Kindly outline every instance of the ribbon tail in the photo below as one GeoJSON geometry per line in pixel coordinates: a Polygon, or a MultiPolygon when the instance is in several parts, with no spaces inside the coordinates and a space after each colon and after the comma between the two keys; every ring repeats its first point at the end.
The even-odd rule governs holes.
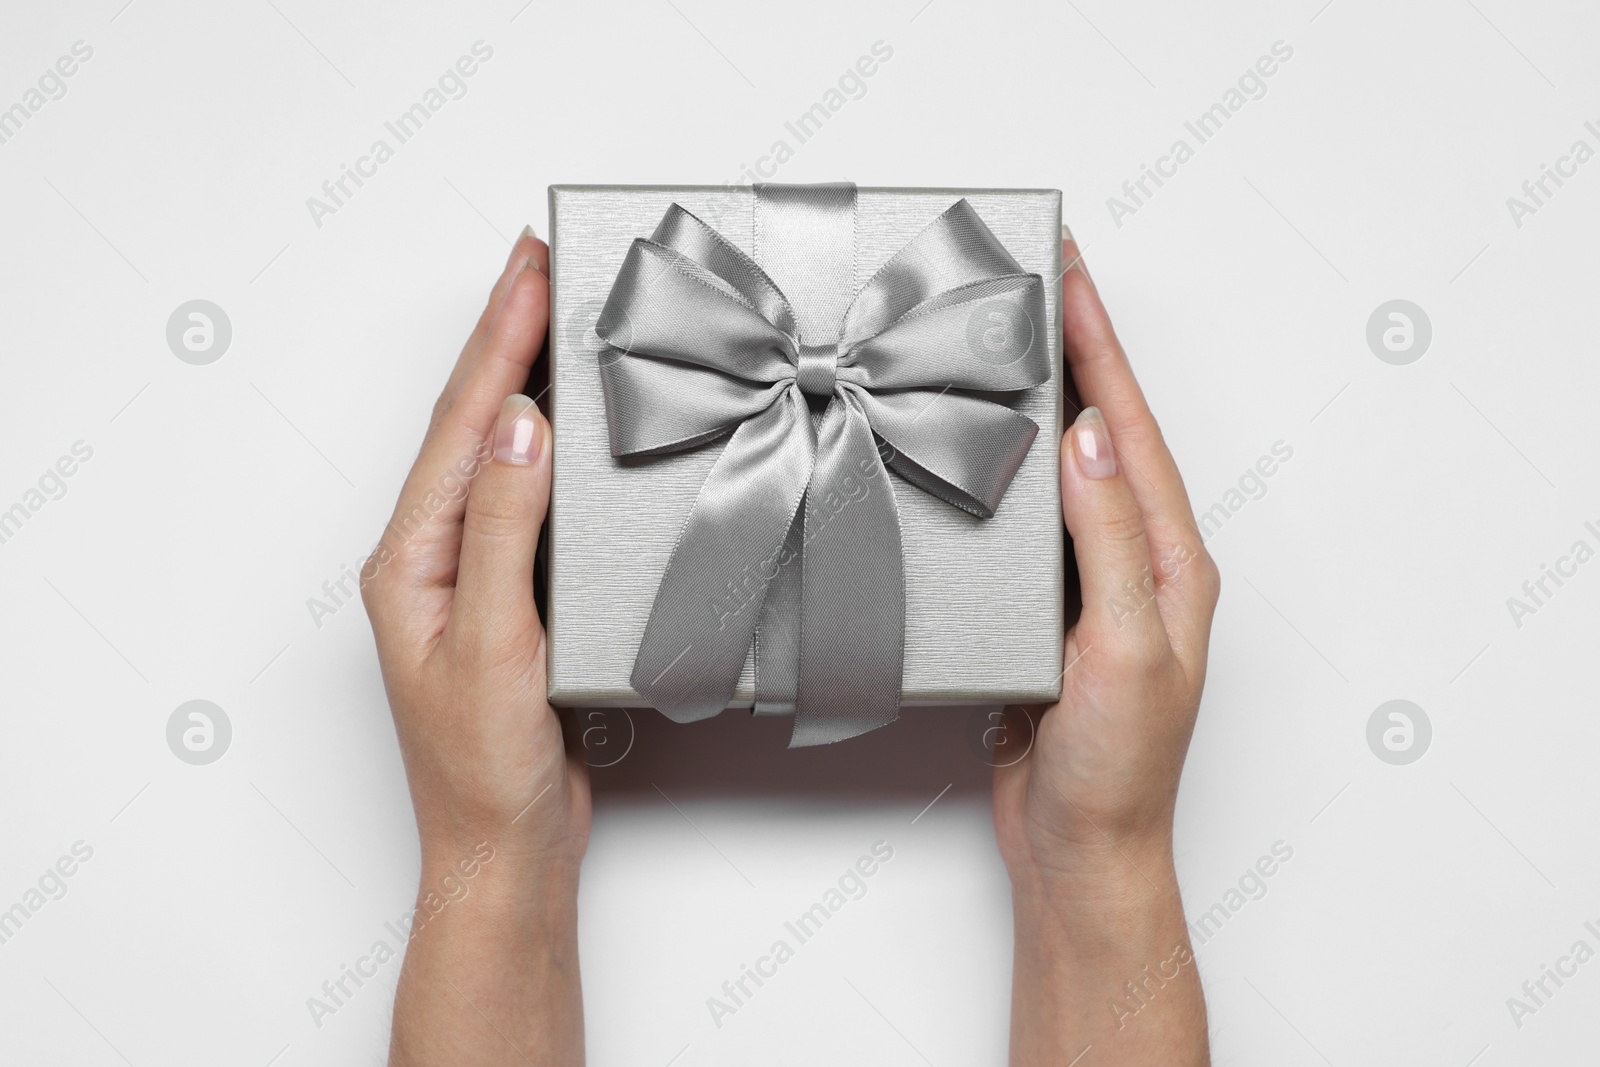
{"type": "Polygon", "coordinates": [[[753,715],[793,715],[796,707],[802,607],[802,578],[803,514],[798,508],[769,582],[756,635],[754,660],[755,700],[753,715]]]}
{"type": "Polygon", "coordinates": [[[905,585],[900,527],[893,489],[860,402],[847,391],[839,391],[825,412],[819,429],[816,458],[805,500],[798,702],[790,748],[833,743],[885,726],[897,717],[901,693],[905,623],[905,585]]]}
{"type": "Polygon", "coordinates": [[[634,665],[630,684],[650,703],[673,721],[688,722],[713,717],[727,707],[737,686],[768,591],[768,586],[812,471],[814,447],[809,412],[800,391],[791,389],[765,410],[739,425],[701,488],[659,586],[634,665]]]}

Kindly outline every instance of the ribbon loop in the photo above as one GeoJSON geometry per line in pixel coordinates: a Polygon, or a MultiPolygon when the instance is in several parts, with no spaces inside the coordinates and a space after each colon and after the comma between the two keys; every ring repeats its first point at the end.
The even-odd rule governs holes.
{"type": "Polygon", "coordinates": [[[908,390],[876,394],[848,385],[841,387],[855,397],[866,412],[874,431],[890,446],[888,465],[913,485],[982,518],[992,518],[1039,430],[1035,423],[1011,409],[955,390],[908,390]]]}
{"type": "Polygon", "coordinates": [[[747,255],[679,205],[672,205],[650,238],[633,241],[595,328],[609,346],[599,359],[613,455],[651,455],[697,447],[733,431],[701,489],[665,569],[636,657],[631,685],[664,714],[683,723],[712,716],[727,707],[754,644],[758,713],[794,712],[792,746],[831,743],[894,721],[901,696],[905,632],[905,580],[899,518],[889,468],[909,483],[981,518],[992,517],[1039,430],[1029,418],[981,394],[1017,392],[1050,381],[1054,362],[1046,348],[1043,280],[1022,270],[964,198],[942,213],[853,294],[856,200],[853,185],[756,186],[756,258],[747,255]],[[829,398],[816,427],[806,398],[829,398]],[[795,306],[767,270],[805,299],[795,306]]]}

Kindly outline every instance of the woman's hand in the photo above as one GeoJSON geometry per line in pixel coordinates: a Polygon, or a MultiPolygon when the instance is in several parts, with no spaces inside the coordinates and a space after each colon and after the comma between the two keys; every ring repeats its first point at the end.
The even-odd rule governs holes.
{"type": "Polygon", "coordinates": [[[545,634],[533,600],[533,557],[550,496],[551,429],[522,390],[546,337],[549,315],[548,248],[524,230],[439,399],[423,445],[378,547],[362,572],[363,592],[396,725],[421,838],[422,881],[394,1013],[393,1063],[523,1063],[535,1048],[541,1063],[581,1063],[583,1043],[575,929],[578,867],[587,843],[591,808],[585,766],[565,753],[561,724],[546,699],[545,634]]]}
{"type": "Polygon", "coordinates": [[[1071,238],[1064,242],[1062,299],[1066,357],[1084,408],[1064,438],[1060,461],[1064,515],[1076,556],[1083,611],[1067,635],[1061,700],[1049,708],[1008,710],[1007,733],[1014,739],[1034,739],[1026,757],[996,769],[994,804],[997,838],[1013,882],[1016,932],[1012,1043],[1013,1064],[1065,1064],[1092,1045],[1094,1064],[1159,1064],[1187,1067],[1208,1062],[1204,1006],[1176,884],[1172,855],[1172,823],[1178,783],[1199,704],[1220,577],[1199,536],[1185,488],[1071,238]]]}

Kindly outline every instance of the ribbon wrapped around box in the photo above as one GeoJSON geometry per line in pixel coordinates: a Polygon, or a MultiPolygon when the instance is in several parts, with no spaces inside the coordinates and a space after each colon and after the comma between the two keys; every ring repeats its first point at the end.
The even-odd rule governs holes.
{"type": "Polygon", "coordinates": [[[877,190],[835,185],[705,189],[552,187],[554,477],[550,523],[549,684],[553,703],[584,706],[648,704],[685,723],[737,706],[794,717],[792,746],[834,742],[892,722],[902,705],[1047,701],[1060,691],[1063,549],[1056,470],[1061,424],[1058,329],[1059,193],[1028,191],[877,190]]]}

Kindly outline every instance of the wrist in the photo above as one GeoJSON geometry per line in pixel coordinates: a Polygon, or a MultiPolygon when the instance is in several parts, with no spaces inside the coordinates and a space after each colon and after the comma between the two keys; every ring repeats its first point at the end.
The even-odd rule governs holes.
{"type": "Polygon", "coordinates": [[[576,895],[579,868],[588,840],[587,790],[575,801],[564,780],[557,780],[513,806],[490,808],[463,802],[457,796],[413,793],[421,849],[423,894],[449,880],[467,880],[501,897],[548,898],[553,895],[576,895]]]}
{"type": "Polygon", "coordinates": [[[1157,929],[1165,933],[1184,927],[1181,899],[1170,845],[1151,844],[1142,848],[1121,847],[1091,854],[1056,858],[1012,870],[1013,902],[1019,927],[1046,928],[1071,939],[1089,950],[1099,943],[1137,941],[1144,930],[1157,929]]]}
{"type": "Polygon", "coordinates": [[[424,860],[396,1002],[392,1062],[428,1062],[521,1063],[537,1048],[541,1063],[582,1063],[582,1009],[578,959],[576,869],[530,862],[527,855],[479,840],[462,849],[454,837],[424,839],[424,860]]]}
{"type": "Polygon", "coordinates": [[[1096,832],[1068,840],[1034,825],[1021,839],[1021,846],[1006,850],[1005,860],[1014,888],[1040,887],[1059,892],[1089,896],[1117,892],[1151,882],[1162,883],[1159,875],[1175,880],[1171,821],[1162,821],[1134,831],[1096,832]]]}
{"type": "Polygon", "coordinates": [[[1013,1065],[1058,1064],[1061,1049],[1069,1045],[1068,1057],[1092,1044],[1099,1062],[1111,1066],[1158,1063],[1196,1067],[1207,1062],[1204,1004],[1170,850],[1152,841],[1146,847],[1113,849],[1114,863],[1099,855],[1014,873],[1014,951],[1012,1061],[1013,1065]]]}
{"type": "Polygon", "coordinates": [[[1122,903],[1128,906],[1147,905],[1158,897],[1164,899],[1176,892],[1176,872],[1171,850],[1158,847],[1136,850],[1125,847],[1091,856],[1076,855],[1013,867],[1010,872],[1014,896],[1045,899],[1091,908],[1122,903]]]}
{"type": "Polygon", "coordinates": [[[550,851],[523,849],[482,835],[453,835],[422,839],[422,864],[417,897],[418,919],[454,911],[457,918],[482,918],[496,923],[538,921],[558,922],[575,911],[578,883],[578,864],[550,851]]]}

